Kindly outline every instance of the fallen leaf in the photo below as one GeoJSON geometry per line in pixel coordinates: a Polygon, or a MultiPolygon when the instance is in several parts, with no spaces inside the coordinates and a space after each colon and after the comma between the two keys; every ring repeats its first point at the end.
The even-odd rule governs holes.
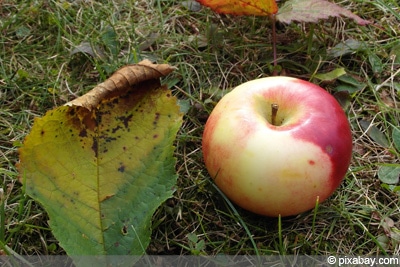
{"type": "Polygon", "coordinates": [[[365,88],[366,84],[360,81],[361,80],[358,76],[357,79],[355,77],[348,75],[344,75],[339,77],[338,76],[338,80],[344,83],[354,87],[358,88],[358,90],[365,88]]]}
{"type": "Polygon", "coordinates": [[[170,65],[164,64],[157,65],[153,64],[148,60],[144,60],[138,64],[130,65],[120,69],[104,82],[98,85],[83,96],[75,99],[65,104],[68,106],[81,106],[91,110],[99,104],[103,100],[120,94],[127,91],[131,87],[147,80],[159,78],[168,74],[174,70],[170,65]]]}
{"type": "Polygon", "coordinates": [[[382,234],[383,235],[379,235],[376,239],[378,242],[384,249],[388,249],[388,248],[390,244],[390,240],[386,235],[382,234]]]}
{"type": "Polygon", "coordinates": [[[194,0],[190,0],[186,1],[182,1],[181,4],[183,6],[189,10],[195,12],[197,12],[201,10],[201,6],[200,3],[199,3],[194,0]]]}
{"type": "Polygon", "coordinates": [[[381,89],[379,95],[381,99],[384,104],[391,108],[396,109],[397,105],[397,104],[394,99],[392,94],[389,90],[383,89],[381,89]]]}
{"type": "Polygon", "coordinates": [[[366,25],[370,23],[370,22],[363,19],[346,9],[341,7],[334,3],[323,0],[287,0],[284,4],[279,10],[275,18],[280,22],[289,24],[293,21],[306,22],[317,22],[321,19],[326,19],[330,17],[335,17],[344,16],[354,20],[357,24],[362,25],[366,25]]]}
{"type": "MultiPolygon", "coordinates": [[[[134,65],[121,68],[108,79],[83,96],[47,112],[43,117],[35,119],[32,129],[19,150],[20,160],[18,167],[20,178],[28,195],[43,205],[49,216],[49,224],[55,236],[68,255],[140,255],[144,253],[150,241],[152,216],[157,207],[172,195],[176,181],[175,163],[173,142],[182,122],[182,116],[176,99],[168,88],[160,84],[159,78],[175,69],[168,65],[155,65],[147,60],[134,65]]],[[[85,262],[79,262],[80,266],[93,266],[85,262]]]]}
{"type": "Polygon", "coordinates": [[[113,27],[108,26],[107,28],[106,26],[105,32],[101,34],[101,39],[105,47],[110,51],[112,56],[117,56],[120,51],[119,50],[120,44],[120,40],[116,31],[113,27]]]}
{"type": "Polygon", "coordinates": [[[394,147],[398,150],[396,151],[400,152],[400,128],[398,127],[394,127],[393,125],[392,130],[392,136],[394,147]]]}
{"type": "Polygon", "coordinates": [[[360,41],[352,39],[348,39],[344,41],[339,43],[330,49],[329,48],[328,53],[327,53],[329,57],[341,57],[345,55],[361,51],[364,51],[368,48],[365,42],[360,41]]]}
{"type": "Polygon", "coordinates": [[[390,52],[390,56],[388,57],[391,57],[393,59],[393,63],[396,64],[400,64],[400,42],[397,43],[397,44],[393,46],[390,52]]]}
{"type": "Polygon", "coordinates": [[[73,54],[81,53],[89,55],[93,57],[93,58],[97,58],[101,59],[105,57],[104,53],[103,52],[100,47],[97,46],[93,47],[92,46],[89,42],[82,42],[82,43],[75,47],[70,53],[70,55],[75,55],[73,54]]]}
{"type": "Polygon", "coordinates": [[[329,72],[325,73],[319,73],[314,75],[314,77],[322,81],[331,81],[336,79],[341,76],[346,74],[346,72],[344,68],[337,68],[329,72]]]}
{"type": "Polygon", "coordinates": [[[139,43],[138,48],[139,51],[143,51],[149,49],[157,40],[160,36],[160,34],[155,32],[153,32],[149,34],[144,38],[140,38],[142,39],[137,42],[139,43]]]}
{"type": "Polygon", "coordinates": [[[381,166],[378,171],[378,177],[381,182],[392,185],[397,184],[399,183],[400,167],[400,165],[384,165],[386,166],[381,166]]]}
{"type": "Polygon", "coordinates": [[[372,70],[375,74],[381,74],[383,72],[384,68],[383,62],[382,61],[379,56],[374,53],[369,53],[368,56],[369,62],[371,66],[372,70]]]}
{"type": "Polygon", "coordinates": [[[400,230],[398,228],[394,227],[392,229],[391,227],[390,235],[391,239],[397,243],[398,245],[400,242],[400,230]]]}
{"type": "Polygon", "coordinates": [[[274,14],[278,11],[278,7],[275,0],[196,0],[200,3],[205,6],[207,6],[219,13],[238,15],[247,15],[264,16],[268,16],[274,14]]]}
{"type": "Polygon", "coordinates": [[[334,96],[344,110],[348,110],[349,106],[350,108],[351,101],[351,97],[348,91],[341,91],[334,93],[334,96]]]}
{"type": "Polygon", "coordinates": [[[384,133],[377,128],[376,126],[371,124],[371,122],[362,119],[359,122],[363,130],[366,131],[367,135],[374,141],[383,147],[387,148],[390,146],[389,142],[386,137],[384,133]]]}

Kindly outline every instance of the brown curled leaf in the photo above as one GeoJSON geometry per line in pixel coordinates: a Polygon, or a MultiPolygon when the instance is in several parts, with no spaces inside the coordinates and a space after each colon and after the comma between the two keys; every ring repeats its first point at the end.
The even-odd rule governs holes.
{"type": "Polygon", "coordinates": [[[103,100],[120,95],[130,90],[133,86],[145,81],[152,80],[157,80],[162,77],[172,72],[175,68],[167,64],[154,64],[148,60],[144,60],[136,64],[124,66],[113,73],[111,77],[110,77],[102,83],[98,84],[95,88],[88,92],[84,95],[73,100],[65,104],[67,106],[79,106],[84,107],[90,111],[97,106],[103,100]]]}

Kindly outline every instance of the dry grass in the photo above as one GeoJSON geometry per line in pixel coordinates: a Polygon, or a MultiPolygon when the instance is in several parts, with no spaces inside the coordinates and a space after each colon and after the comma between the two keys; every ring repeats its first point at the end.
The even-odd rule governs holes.
{"type": "Polygon", "coordinates": [[[336,1],[373,22],[371,26],[361,27],[346,19],[333,19],[313,25],[298,23],[278,26],[278,43],[279,63],[282,73],[319,83],[334,94],[339,86],[346,85],[342,80],[320,81],[313,76],[342,66],[361,88],[350,94],[348,113],[354,137],[354,150],[352,164],[345,180],[335,194],[315,210],[282,220],[257,216],[241,209],[227,201],[214,186],[202,162],[201,139],[204,122],[215,104],[228,90],[245,81],[272,74],[271,26],[266,18],[238,17],[218,15],[205,8],[198,12],[189,11],[177,1],[73,1],[18,2],[5,0],[0,8],[0,54],[0,157],[3,194],[0,203],[0,249],[4,254],[12,250],[19,254],[64,254],[48,227],[46,214],[38,204],[24,194],[22,186],[16,180],[17,150],[31,126],[34,117],[40,116],[47,110],[84,93],[120,66],[145,58],[174,65],[179,69],[163,80],[189,108],[176,142],[179,178],[176,194],[156,211],[154,216],[152,241],[148,249],[151,254],[293,254],[325,255],[330,254],[360,255],[399,254],[399,231],[400,226],[399,193],[383,188],[377,173],[382,164],[399,164],[399,151],[395,148],[392,138],[393,127],[399,127],[400,49],[399,36],[400,32],[399,5],[394,1],[336,1]],[[330,56],[329,52],[337,45],[351,38],[367,45],[337,57],[330,56]],[[92,49],[103,56],[70,55],[71,50],[83,42],[89,42],[92,49]],[[390,143],[383,147],[374,136],[360,125],[362,120],[370,122],[390,143]]]}

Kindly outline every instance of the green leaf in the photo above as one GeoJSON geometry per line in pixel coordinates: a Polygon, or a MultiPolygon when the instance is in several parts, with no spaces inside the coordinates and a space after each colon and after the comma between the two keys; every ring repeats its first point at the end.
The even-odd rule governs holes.
{"type": "Polygon", "coordinates": [[[315,75],[314,77],[322,81],[331,81],[336,79],[341,76],[346,74],[346,72],[344,68],[338,68],[336,69],[331,71],[327,73],[320,73],[315,75]]]}
{"type": "Polygon", "coordinates": [[[376,238],[376,239],[382,247],[386,249],[387,248],[388,248],[391,242],[390,241],[389,237],[386,236],[388,235],[382,234],[380,235],[376,238]]]}
{"type": "Polygon", "coordinates": [[[363,89],[367,86],[365,83],[360,82],[351,76],[346,74],[338,77],[338,81],[342,82],[343,84],[338,85],[335,89],[336,92],[346,91],[352,94],[359,91],[363,89]]]}
{"type": "Polygon", "coordinates": [[[378,177],[380,181],[389,185],[394,185],[398,183],[399,181],[400,169],[400,165],[384,165],[386,166],[381,166],[378,171],[378,177]]]}
{"type": "Polygon", "coordinates": [[[73,54],[81,53],[89,55],[93,57],[93,58],[104,59],[105,57],[104,53],[100,47],[98,46],[94,46],[94,47],[88,42],[82,42],[71,51],[70,55],[75,55],[73,54]]]}
{"type": "Polygon", "coordinates": [[[396,193],[400,191],[400,186],[385,184],[387,183],[382,183],[381,186],[382,188],[390,191],[396,193]]]}
{"type": "Polygon", "coordinates": [[[347,110],[350,106],[351,101],[351,97],[349,93],[346,91],[341,91],[334,93],[334,96],[344,110],[347,110]]]}
{"type": "Polygon", "coordinates": [[[394,145],[398,152],[400,152],[400,128],[396,127],[393,127],[392,133],[392,137],[394,145]]]}
{"type": "Polygon", "coordinates": [[[187,237],[190,242],[192,242],[192,244],[196,244],[198,242],[198,238],[196,234],[192,233],[189,233],[187,236],[187,237]]]}
{"type": "Polygon", "coordinates": [[[189,0],[187,1],[183,1],[182,0],[181,5],[191,11],[196,12],[200,11],[202,7],[201,8],[201,4],[194,0],[189,0]]]}
{"type": "Polygon", "coordinates": [[[349,54],[360,51],[364,51],[367,47],[368,46],[364,42],[352,39],[348,39],[343,42],[339,43],[328,51],[328,56],[336,58],[336,57],[340,57],[349,54]]]}
{"type": "Polygon", "coordinates": [[[361,90],[361,89],[358,88],[351,85],[344,84],[342,85],[338,85],[334,90],[338,92],[342,92],[346,91],[350,94],[356,93],[357,92],[361,90]]]}
{"type": "Polygon", "coordinates": [[[191,106],[190,100],[188,99],[184,99],[186,100],[179,100],[178,103],[180,107],[180,111],[185,114],[190,110],[191,106]]]}
{"type": "Polygon", "coordinates": [[[337,79],[346,84],[351,85],[360,89],[364,88],[367,85],[364,83],[360,82],[353,77],[349,75],[345,75],[338,77],[339,78],[337,79]]]}
{"type": "Polygon", "coordinates": [[[24,26],[21,26],[17,28],[15,33],[17,37],[23,39],[21,38],[25,38],[28,37],[31,33],[31,31],[28,27],[24,26]]]}
{"type": "Polygon", "coordinates": [[[396,89],[398,95],[399,95],[400,89],[400,83],[394,82],[393,85],[394,89],[396,89]]]}
{"type": "Polygon", "coordinates": [[[28,71],[21,69],[20,68],[17,72],[18,77],[20,80],[24,80],[30,78],[30,75],[28,71]]]}
{"type": "Polygon", "coordinates": [[[369,61],[371,65],[372,69],[374,73],[378,73],[379,74],[383,72],[383,65],[381,59],[375,54],[370,53],[368,56],[369,61]]]}
{"type": "Polygon", "coordinates": [[[359,122],[363,130],[366,131],[368,136],[374,141],[383,147],[389,148],[390,144],[386,137],[384,133],[378,129],[375,125],[373,125],[368,121],[364,120],[360,120],[360,122],[359,122]]]}
{"type": "Polygon", "coordinates": [[[111,27],[107,27],[106,30],[101,37],[102,40],[105,46],[110,50],[111,54],[113,57],[117,57],[119,52],[119,47],[120,45],[118,37],[116,31],[111,27]]]}
{"type": "Polygon", "coordinates": [[[183,119],[176,99],[167,88],[160,85],[158,78],[174,70],[168,65],[154,65],[147,61],[122,68],[85,95],[46,113],[44,117],[35,119],[34,124],[20,151],[19,173],[27,194],[42,204],[49,216],[51,229],[61,245],[69,255],[140,255],[144,253],[150,241],[152,215],[159,205],[172,195],[176,182],[174,150],[173,143],[183,119]]]}
{"type": "Polygon", "coordinates": [[[400,42],[397,43],[397,44],[393,46],[390,52],[390,53],[389,57],[394,58],[394,62],[392,63],[399,64],[400,64],[400,42]]]}

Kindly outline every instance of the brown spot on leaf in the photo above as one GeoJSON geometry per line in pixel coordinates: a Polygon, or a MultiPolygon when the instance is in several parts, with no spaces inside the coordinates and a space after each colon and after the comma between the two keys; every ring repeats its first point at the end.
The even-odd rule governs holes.
{"type": "MultiPolygon", "coordinates": [[[[134,114],[131,114],[127,116],[121,116],[116,118],[119,120],[124,124],[125,128],[128,128],[130,120],[131,122],[133,115],[134,114]]],[[[120,127],[119,125],[118,127],[120,127]]]]}
{"type": "Polygon", "coordinates": [[[160,113],[156,112],[158,113],[155,113],[155,117],[153,122],[154,128],[156,127],[160,117],[160,113]]]}
{"type": "Polygon", "coordinates": [[[118,169],[119,172],[123,173],[125,170],[125,166],[122,164],[124,163],[120,163],[120,167],[118,169]]]}
{"type": "Polygon", "coordinates": [[[76,113],[74,108],[71,108],[68,113],[71,117],[75,116],[76,113]]]}
{"type": "Polygon", "coordinates": [[[87,130],[86,129],[82,129],[79,134],[80,137],[87,137],[87,130]]]}
{"type": "Polygon", "coordinates": [[[123,235],[127,235],[128,233],[128,227],[125,225],[124,225],[121,230],[121,232],[123,235]]]}
{"type": "MultiPolygon", "coordinates": [[[[104,197],[101,201],[104,201],[109,199],[113,197],[114,195],[113,193],[112,195],[108,195],[104,197]]],[[[102,215],[103,217],[103,214],[102,215]]]]}
{"type": "Polygon", "coordinates": [[[93,143],[92,147],[91,147],[95,154],[96,159],[98,156],[98,143],[97,139],[93,139],[93,143]]]}
{"type": "Polygon", "coordinates": [[[105,142],[110,143],[112,141],[118,140],[117,139],[117,137],[120,138],[120,136],[115,137],[105,136],[103,136],[99,137],[105,141],[105,142]]]}
{"type": "Polygon", "coordinates": [[[86,111],[82,119],[82,124],[89,130],[94,131],[97,125],[96,117],[95,116],[94,112],[89,112],[86,110],[84,111],[86,111]]]}
{"type": "Polygon", "coordinates": [[[128,128],[129,122],[132,120],[133,114],[131,114],[125,118],[123,122],[125,127],[128,128]]]}
{"type": "Polygon", "coordinates": [[[112,129],[112,133],[114,133],[123,128],[119,125],[116,126],[116,127],[112,129]]]}
{"type": "Polygon", "coordinates": [[[96,118],[95,115],[96,117],[95,111],[91,112],[86,109],[79,107],[70,107],[67,113],[66,114],[66,118],[69,123],[73,128],[77,129],[80,133],[84,130],[89,131],[94,131],[97,126],[96,118]]]}

